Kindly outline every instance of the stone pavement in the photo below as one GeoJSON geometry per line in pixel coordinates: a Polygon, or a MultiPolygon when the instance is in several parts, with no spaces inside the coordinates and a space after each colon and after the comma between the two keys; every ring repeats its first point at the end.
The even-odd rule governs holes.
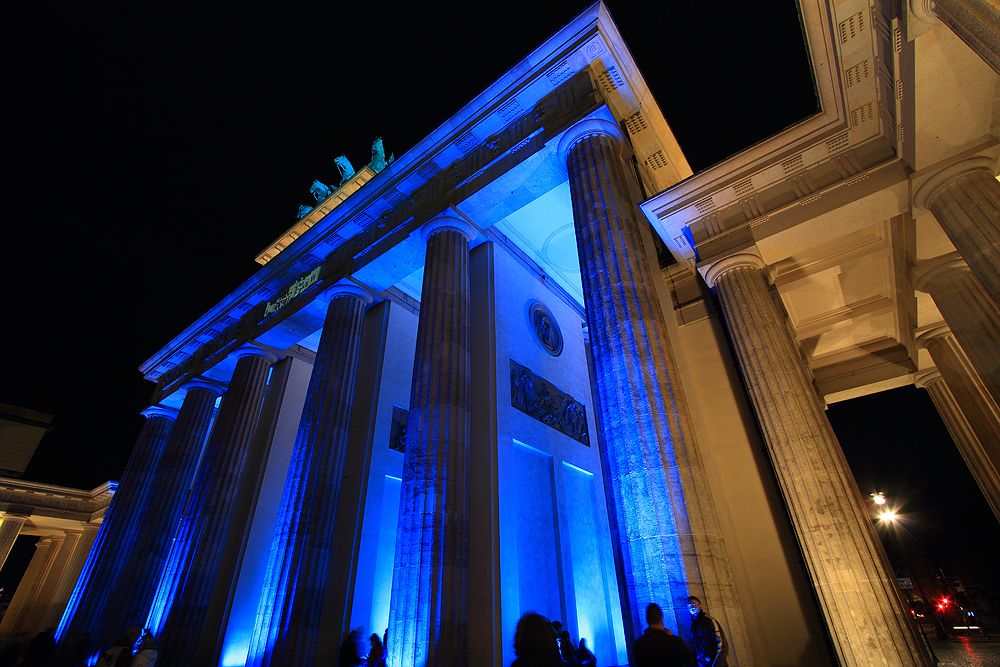
{"type": "Polygon", "coordinates": [[[949,640],[932,640],[931,644],[939,660],[938,667],[1000,667],[1000,637],[994,636],[989,641],[982,637],[960,637],[949,640]]]}

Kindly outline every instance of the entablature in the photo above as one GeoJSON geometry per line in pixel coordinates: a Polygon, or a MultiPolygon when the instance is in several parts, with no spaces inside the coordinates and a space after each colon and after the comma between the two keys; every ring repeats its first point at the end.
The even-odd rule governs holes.
{"type": "Polygon", "coordinates": [[[603,4],[595,3],[427,137],[380,172],[354,194],[316,220],[258,272],[141,366],[144,377],[158,382],[154,403],[175,391],[188,379],[218,364],[238,345],[253,339],[282,350],[321,327],[323,305],[313,300],[328,286],[365,268],[388,250],[404,242],[416,228],[441,211],[457,206],[536,154],[547,151],[565,128],[590,114],[604,113],[627,128],[640,176],[652,192],[668,186],[691,173],[688,164],[603,4]]]}

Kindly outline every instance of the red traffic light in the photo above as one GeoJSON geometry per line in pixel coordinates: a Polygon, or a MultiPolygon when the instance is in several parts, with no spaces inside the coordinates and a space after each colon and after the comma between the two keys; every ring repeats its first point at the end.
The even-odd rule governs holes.
{"type": "Polygon", "coordinates": [[[950,597],[946,596],[942,596],[937,603],[937,609],[941,611],[945,610],[946,608],[950,606],[951,602],[950,597]]]}

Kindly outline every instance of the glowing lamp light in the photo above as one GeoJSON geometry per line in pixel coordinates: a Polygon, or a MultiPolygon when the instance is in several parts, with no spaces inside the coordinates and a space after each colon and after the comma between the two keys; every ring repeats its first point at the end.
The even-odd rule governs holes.
{"type": "Polygon", "coordinates": [[[885,523],[890,523],[896,521],[897,515],[893,510],[887,509],[879,513],[879,520],[885,523]]]}
{"type": "Polygon", "coordinates": [[[875,504],[879,506],[883,506],[887,504],[887,500],[884,492],[879,491],[869,494],[875,504]]]}

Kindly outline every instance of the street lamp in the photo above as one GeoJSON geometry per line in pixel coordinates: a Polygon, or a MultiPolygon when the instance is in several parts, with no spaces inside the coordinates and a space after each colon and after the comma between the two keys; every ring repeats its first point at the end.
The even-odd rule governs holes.
{"type": "Polygon", "coordinates": [[[888,506],[886,496],[883,491],[877,491],[869,494],[876,508],[878,518],[881,523],[886,524],[890,524],[895,522],[898,516],[894,510],[888,506]]]}

